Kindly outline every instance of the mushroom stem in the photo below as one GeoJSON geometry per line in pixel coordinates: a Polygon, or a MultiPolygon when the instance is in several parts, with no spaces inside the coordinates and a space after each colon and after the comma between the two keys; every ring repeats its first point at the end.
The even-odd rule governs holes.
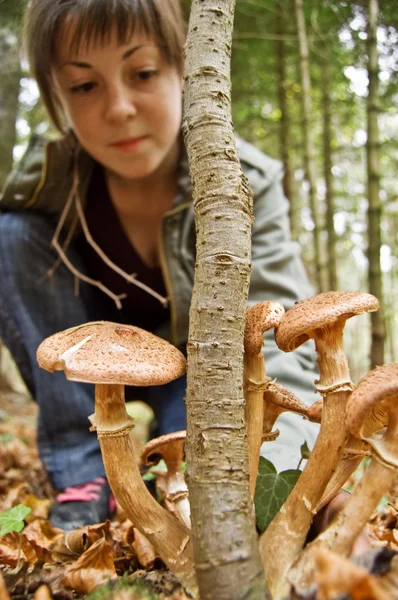
{"type": "Polygon", "coordinates": [[[262,353],[253,356],[247,353],[244,357],[245,407],[245,414],[247,430],[249,467],[250,487],[250,492],[253,500],[254,497],[258,471],[258,465],[262,441],[263,431],[264,405],[263,396],[267,380],[264,360],[262,353]]]}
{"type": "Polygon", "coordinates": [[[189,529],[191,528],[190,507],[188,496],[188,488],[183,474],[181,471],[181,453],[176,446],[174,453],[169,455],[167,461],[165,461],[167,465],[166,484],[166,499],[174,505],[176,515],[182,523],[184,523],[189,529]]]}
{"type": "Polygon", "coordinates": [[[349,556],[353,545],[377,506],[382,496],[388,492],[389,487],[396,472],[395,468],[382,462],[374,456],[352,495],[337,514],[331,525],[303,550],[289,572],[288,579],[294,586],[296,592],[301,592],[310,587],[314,582],[314,552],[321,548],[330,550],[341,556],[349,556]]]}
{"type": "Polygon", "coordinates": [[[371,455],[369,448],[369,444],[357,438],[351,434],[349,434],[339,463],[328,484],[323,494],[321,499],[316,508],[317,513],[331,501],[340,491],[343,486],[354,472],[364,458],[371,455]]]}
{"type": "Polygon", "coordinates": [[[320,376],[317,388],[324,397],[320,432],[306,466],[295,487],[280,511],[260,538],[260,551],[263,561],[267,581],[272,595],[274,599],[284,598],[290,592],[286,574],[303,546],[317,506],[328,483],[339,461],[347,434],[345,422],[345,407],[353,386],[350,380],[348,365],[343,348],[343,321],[314,330],[313,335],[317,351],[320,376]]]}
{"type": "Polygon", "coordinates": [[[97,384],[95,390],[96,402],[94,420],[108,480],[115,497],[137,529],[152,543],[158,555],[193,596],[197,595],[197,587],[194,569],[192,544],[189,530],[158,504],[148,491],[139,472],[135,448],[130,436],[130,432],[133,426],[133,421],[126,411],[124,397],[124,386],[117,384],[97,384]]]}
{"type": "Polygon", "coordinates": [[[285,312],[284,308],[280,303],[271,301],[257,303],[247,309],[245,326],[244,343],[244,378],[245,414],[248,444],[248,454],[251,498],[254,499],[258,470],[258,464],[262,442],[264,410],[263,394],[270,379],[266,377],[266,372],[262,348],[264,344],[264,333],[279,324],[285,312]]]}

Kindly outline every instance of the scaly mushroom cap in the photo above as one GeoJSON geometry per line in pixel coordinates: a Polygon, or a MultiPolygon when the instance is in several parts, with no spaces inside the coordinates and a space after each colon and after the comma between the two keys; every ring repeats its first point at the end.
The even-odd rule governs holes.
{"type": "Polygon", "coordinates": [[[394,425],[398,420],[398,363],[393,363],[377,367],[364,376],[349,398],[346,409],[347,419],[347,427],[351,434],[368,442],[384,462],[398,467],[398,453],[392,454],[390,450],[391,446],[386,440],[386,436],[379,434],[391,421],[394,425]]]}
{"type": "Polygon", "coordinates": [[[364,293],[330,291],[300,301],[287,311],[276,330],[275,340],[279,348],[286,352],[293,351],[309,339],[313,338],[312,332],[317,329],[321,329],[341,319],[345,320],[355,315],[378,310],[379,302],[372,294],[364,293]]]}
{"type": "Polygon", "coordinates": [[[164,459],[171,445],[180,449],[181,453],[181,461],[184,455],[183,450],[186,438],[186,430],[183,430],[163,435],[148,442],[143,449],[141,456],[141,462],[147,466],[152,466],[158,464],[160,460],[164,459]]]}
{"type": "Polygon", "coordinates": [[[109,322],[101,321],[87,323],[55,334],[43,341],[37,351],[37,361],[41,367],[51,372],[55,370],[64,370],[66,377],[71,380],[91,383],[118,384],[141,386],[160,385],[167,383],[183,375],[186,369],[186,361],[182,353],[166,341],[144,330],[137,327],[109,322]]]}
{"type": "Polygon", "coordinates": [[[256,355],[260,353],[264,342],[263,337],[264,332],[277,326],[280,322],[285,312],[284,308],[280,303],[272,301],[266,301],[254,305],[248,308],[246,312],[246,317],[244,339],[245,353],[252,355],[256,355]]]}

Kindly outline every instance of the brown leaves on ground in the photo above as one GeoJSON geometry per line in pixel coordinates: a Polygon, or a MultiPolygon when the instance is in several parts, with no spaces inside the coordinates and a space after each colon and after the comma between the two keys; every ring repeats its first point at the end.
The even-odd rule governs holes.
{"type": "Polygon", "coordinates": [[[106,582],[111,579],[116,579],[117,575],[114,562],[114,557],[111,544],[103,538],[96,541],[89,549],[84,552],[76,562],[66,568],[63,580],[64,585],[84,594],[87,594],[106,582]]]}
{"type": "Polygon", "coordinates": [[[32,401],[25,401],[19,396],[6,395],[0,391],[0,513],[22,503],[33,509],[26,519],[26,525],[21,534],[11,533],[0,538],[0,600],[24,599],[29,600],[76,600],[107,583],[115,590],[102,598],[116,600],[134,600],[154,598],[154,592],[159,599],[188,600],[173,575],[167,572],[146,538],[135,529],[120,509],[112,521],[67,532],[53,528],[48,520],[48,512],[54,493],[49,484],[38,457],[35,439],[37,408],[32,401]],[[118,590],[118,582],[119,578],[127,579],[129,587],[118,590]]]}
{"type": "MultiPolygon", "coordinates": [[[[36,405],[31,401],[22,401],[20,396],[6,396],[0,392],[0,513],[22,503],[33,509],[26,519],[27,524],[21,535],[12,533],[0,538],[0,600],[77,600],[107,582],[113,590],[100,598],[104,600],[142,600],[156,597],[160,600],[188,600],[172,573],[164,568],[148,541],[125,517],[120,509],[112,521],[65,533],[52,527],[47,517],[50,504],[54,496],[38,457],[35,441],[36,405]],[[127,582],[127,587],[118,587],[121,579],[127,582]]],[[[398,556],[394,556],[389,569],[380,576],[369,575],[368,571],[347,561],[329,563],[320,586],[321,597],[328,600],[338,597],[342,582],[346,580],[349,590],[355,578],[359,583],[351,597],[360,600],[398,599],[398,556]]],[[[388,505],[375,512],[368,525],[373,548],[398,550],[398,478],[392,487],[388,505]]],[[[160,474],[158,483],[161,491],[163,478],[160,474]]]]}

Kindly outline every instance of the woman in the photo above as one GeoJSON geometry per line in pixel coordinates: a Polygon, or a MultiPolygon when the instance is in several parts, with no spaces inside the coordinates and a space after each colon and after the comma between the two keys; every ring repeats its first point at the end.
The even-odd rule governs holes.
{"type": "MultiPolygon", "coordinates": [[[[3,282],[0,293],[0,334],[11,351],[23,377],[40,408],[38,432],[39,455],[58,494],[50,515],[53,525],[68,529],[104,520],[110,515],[110,495],[96,438],[88,429],[87,416],[93,412],[93,388],[86,384],[67,382],[62,374],[51,375],[38,368],[34,355],[42,339],[58,331],[92,320],[103,319],[137,325],[166,338],[183,350],[187,341],[189,303],[192,291],[195,256],[195,234],[187,160],[180,133],[182,100],[183,48],[186,27],[177,0],[31,0],[25,19],[25,40],[29,62],[48,113],[63,137],[49,143],[37,137],[32,140],[24,158],[11,175],[0,203],[0,265],[3,282]]],[[[273,299],[288,306],[311,293],[296,246],[290,239],[286,203],[281,190],[281,166],[245,142],[238,141],[239,157],[255,196],[250,303],[273,299]]],[[[293,354],[284,355],[276,348],[271,335],[266,340],[267,371],[307,401],[313,401],[314,360],[311,351],[303,347],[293,354]]],[[[135,390],[135,397],[146,401],[154,410],[159,434],[185,428],[185,378],[160,388],[135,390]]],[[[298,457],[298,448],[305,438],[311,443],[310,426],[300,421],[300,429],[286,416],[279,446],[273,444],[273,452],[298,457]]]]}

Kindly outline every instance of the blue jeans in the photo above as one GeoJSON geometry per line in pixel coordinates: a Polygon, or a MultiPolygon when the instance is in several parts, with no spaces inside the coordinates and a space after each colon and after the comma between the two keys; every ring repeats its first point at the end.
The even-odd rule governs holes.
{"type": "MultiPolygon", "coordinates": [[[[80,296],[74,295],[74,275],[61,263],[50,280],[46,275],[57,259],[57,254],[50,244],[56,224],[39,213],[7,213],[0,216],[0,336],[11,352],[25,382],[39,406],[38,439],[39,454],[53,486],[58,489],[80,484],[105,474],[98,442],[95,434],[89,431],[88,416],[94,412],[94,385],[68,381],[62,372],[49,373],[37,366],[36,351],[42,340],[58,331],[92,320],[106,320],[122,322],[124,315],[104,301],[104,294],[94,286],[80,282],[80,296]]],[[[186,428],[184,399],[186,383],[185,377],[163,386],[136,389],[135,398],[147,402],[154,411],[159,435],[186,428]]],[[[78,253],[71,246],[68,251],[69,259],[81,273],[87,272],[78,253]]],[[[129,398],[132,394],[131,389],[125,393],[129,398]]]]}

